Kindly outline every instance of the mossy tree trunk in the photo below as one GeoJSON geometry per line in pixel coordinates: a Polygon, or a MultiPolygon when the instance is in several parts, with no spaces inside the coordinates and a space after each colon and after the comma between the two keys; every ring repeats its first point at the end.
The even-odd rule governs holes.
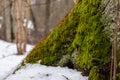
{"type": "Polygon", "coordinates": [[[26,62],[29,63],[34,63],[39,61],[42,63],[41,64],[57,66],[62,64],[63,67],[66,63],[66,65],[71,62],[76,69],[81,69],[89,73],[89,80],[109,80],[109,70],[110,57],[109,57],[111,52],[110,47],[111,47],[111,43],[107,33],[105,31],[105,27],[101,19],[102,15],[102,11],[101,0],[78,0],[74,7],[73,8],[70,12],[56,27],[48,36],[38,43],[35,47],[26,58],[26,62]],[[64,60],[66,61],[61,61],[64,60]]]}

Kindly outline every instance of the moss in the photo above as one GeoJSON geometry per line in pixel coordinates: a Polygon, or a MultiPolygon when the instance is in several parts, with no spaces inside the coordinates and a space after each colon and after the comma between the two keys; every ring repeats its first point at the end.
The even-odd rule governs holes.
{"type": "MultiPolygon", "coordinates": [[[[118,59],[118,63],[117,74],[117,79],[120,80],[120,59],[118,59]]],[[[119,58],[119,57],[118,56],[118,58],[119,58]]]]}
{"type": "Polygon", "coordinates": [[[76,6],[71,10],[70,14],[67,15],[57,26],[47,37],[38,43],[35,47],[26,58],[26,61],[30,63],[34,63],[40,60],[42,61],[40,62],[47,65],[47,63],[50,65],[50,64],[51,63],[51,65],[56,65],[57,63],[63,55],[67,55],[65,54],[69,53],[67,49],[71,44],[74,38],[76,33],[76,29],[79,22],[79,11],[75,12],[75,10],[80,6],[76,6]],[[45,57],[49,57],[49,56],[55,59],[50,60],[49,63],[45,61],[45,60],[50,59],[45,57]]]}
{"type": "MultiPolygon", "coordinates": [[[[50,65],[58,65],[58,64],[62,58],[66,55],[70,55],[71,61],[75,61],[76,62],[71,62],[76,66],[84,70],[88,70],[90,72],[89,77],[90,75],[90,80],[104,80],[104,79],[108,80],[105,76],[100,73],[101,69],[100,70],[101,65],[104,65],[110,62],[110,48],[111,44],[110,40],[108,36],[109,34],[104,31],[105,27],[102,21],[101,22],[102,13],[100,8],[99,8],[101,4],[101,0],[78,0],[77,4],[76,4],[70,12],[55,28],[48,36],[38,43],[26,58],[26,62],[30,63],[34,63],[40,60],[41,60],[41,64],[50,65]],[[75,56],[74,54],[75,52],[75,56]]],[[[68,61],[69,59],[65,60],[68,61]]]]}
{"type": "Polygon", "coordinates": [[[117,73],[117,80],[120,80],[120,73],[117,73]]]}
{"type": "Polygon", "coordinates": [[[90,70],[89,76],[89,80],[107,80],[104,75],[103,75],[99,73],[99,69],[95,66],[90,70]]]}
{"type": "Polygon", "coordinates": [[[76,30],[77,30],[75,37],[72,43],[71,48],[70,50],[75,49],[77,46],[78,50],[78,54],[76,64],[80,66],[80,67],[84,69],[88,69],[89,70],[92,66],[96,66],[96,65],[98,66],[102,64],[104,64],[109,62],[109,58],[110,54],[108,54],[111,44],[110,39],[106,36],[109,34],[105,34],[105,32],[103,31],[105,27],[103,23],[101,21],[101,15],[102,17],[101,10],[100,11],[99,7],[101,4],[101,0],[98,0],[94,2],[94,0],[88,1],[90,0],[84,0],[84,1],[82,0],[80,7],[80,15],[79,13],[80,17],[80,21],[78,26],[76,30]]]}

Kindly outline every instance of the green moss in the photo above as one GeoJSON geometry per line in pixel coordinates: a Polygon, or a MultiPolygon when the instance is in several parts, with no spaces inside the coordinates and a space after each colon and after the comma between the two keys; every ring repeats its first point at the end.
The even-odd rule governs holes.
{"type": "Polygon", "coordinates": [[[89,79],[90,80],[100,80],[99,77],[99,73],[98,75],[99,71],[97,68],[98,67],[94,67],[90,70],[89,79]]]}
{"type": "Polygon", "coordinates": [[[117,79],[120,80],[120,73],[117,73],[117,79]]]}
{"type": "Polygon", "coordinates": [[[79,11],[75,12],[75,10],[80,6],[76,6],[71,10],[70,14],[67,15],[57,26],[50,34],[51,35],[49,35],[35,46],[35,47],[26,58],[26,61],[30,63],[34,63],[40,60],[42,61],[40,62],[47,65],[48,62],[49,66],[50,64],[52,65],[56,65],[57,63],[63,55],[67,55],[65,54],[69,53],[67,49],[71,44],[74,38],[76,33],[76,29],[79,22],[79,13],[80,13],[79,11]],[[50,59],[45,57],[49,57],[49,56],[53,58],[55,58],[51,60],[47,62],[46,61],[48,59],[50,59]]]}
{"type": "Polygon", "coordinates": [[[99,69],[95,66],[90,70],[89,76],[89,80],[107,80],[104,75],[103,75],[99,73],[99,69]]]}
{"type": "Polygon", "coordinates": [[[110,54],[108,54],[109,50],[111,45],[110,40],[107,36],[109,34],[105,34],[105,32],[103,31],[105,27],[103,23],[101,21],[101,15],[102,17],[101,10],[100,11],[99,7],[101,4],[101,0],[94,0],[96,1],[92,0],[91,1],[87,0],[82,1],[84,0],[82,0],[80,7],[80,15],[79,13],[80,17],[80,21],[78,27],[76,29],[77,31],[71,47],[70,50],[73,49],[78,48],[78,55],[76,63],[80,67],[84,69],[88,69],[89,70],[92,66],[96,66],[96,65],[98,66],[102,64],[108,63],[109,62],[109,58],[110,54]]]}
{"type": "MultiPolygon", "coordinates": [[[[120,59],[118,59],[118,65],[117,76],[118,80],[120,80],[120,59]]],[[[119,57],[118,56],[118,58],[119,58],[119,57]]]]}
{"type": "Polygon", "coordinates": [[[102,80],[107,79],[104,75],[100,74],[100,70],[101,65],[104,65],[110,62],[110,49],[111,43],[109,38],[108,37],[109,34],[106,33],[104,29],[105,29],[105,27],[102,21],[101,22],[102,13],[99,7],[100,7],[101,3],[101,0],[78,0],[77,4],[76,4],[70,12],[56,27],[46,38],[39,42],[30,53],[26,58],[26,62],[30,63],[34,63],[40,60],[41,60],[41,64],[50,65],[58,65],[58,64],[63,57],[68,54],[72,59],[72,55],[74,54],[74,51],[76,51],[75,54],[76,53],[72,61],[76,61],[77,62],[73,62],[75,66],[79,66],[79,68],[86,70],[87,70],[90,72],[89,77],[90,75],[90,80],[102,80]]]}

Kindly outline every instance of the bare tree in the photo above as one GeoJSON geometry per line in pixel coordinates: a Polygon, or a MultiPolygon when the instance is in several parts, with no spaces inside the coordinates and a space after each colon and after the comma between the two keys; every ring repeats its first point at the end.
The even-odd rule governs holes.
{"type": "Polygon", "coordinates": [[[24,27],[24,34],[25,32],[24,36],[25,35],[24,39],[25,37],[24,41],[24,45],[23,48],[24,46],[23,50],[25,53],[26,49],[27,39],[28,28],[28,24],[30,17],[30,0],[27,0],[23,3],[25,3],[23,7],[24,7],[25,10],[23,10],[24,15],[23,15],[25,19],[24,24],[25,24],[24,27]]]}
{"type": "Polygon", "coordinates": [[[16,42],[17,46],[18,54],[23,54],[23,52],[24,52],[26,48],[25,49],[26,45],[26,41],[25,30],[23,26],[23,21],[22,16],[23,18],[23,12],[22,14],[23,10],[22,6],[23,8],[23,4],[22,0],[16,0],[16,6],[17,10],[16,8],[17,12],[17,17],[16,15],[17,19],[17,23],[16,36],[16,42]]]}

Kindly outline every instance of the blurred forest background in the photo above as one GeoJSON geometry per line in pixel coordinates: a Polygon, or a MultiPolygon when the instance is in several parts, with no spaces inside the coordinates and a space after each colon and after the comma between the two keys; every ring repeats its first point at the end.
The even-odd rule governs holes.
{"type": "Polygon", "coordinates": [[[9,42],[17,42],[17,36],[20,36],[17,34],[24,35],[25,35],[26,32],[26,36],[19,38],[27,38],[27,43],[34,44],[35,44],[50,32],[60,21],[70,10],[72,7],[74,3],[73,4],[73,0],[0,0],[0,39],[5,40],[9,42]],[[21,29],[16,27],[20,25],[23,26],[23,30],[22,28],[20,32],[20,30],[21,29]],[[25,33],[21,31],[24,30],[25,32],[25,33]],[[26,29],[26,30],[24,29],[25,27],[26,29]]]}

